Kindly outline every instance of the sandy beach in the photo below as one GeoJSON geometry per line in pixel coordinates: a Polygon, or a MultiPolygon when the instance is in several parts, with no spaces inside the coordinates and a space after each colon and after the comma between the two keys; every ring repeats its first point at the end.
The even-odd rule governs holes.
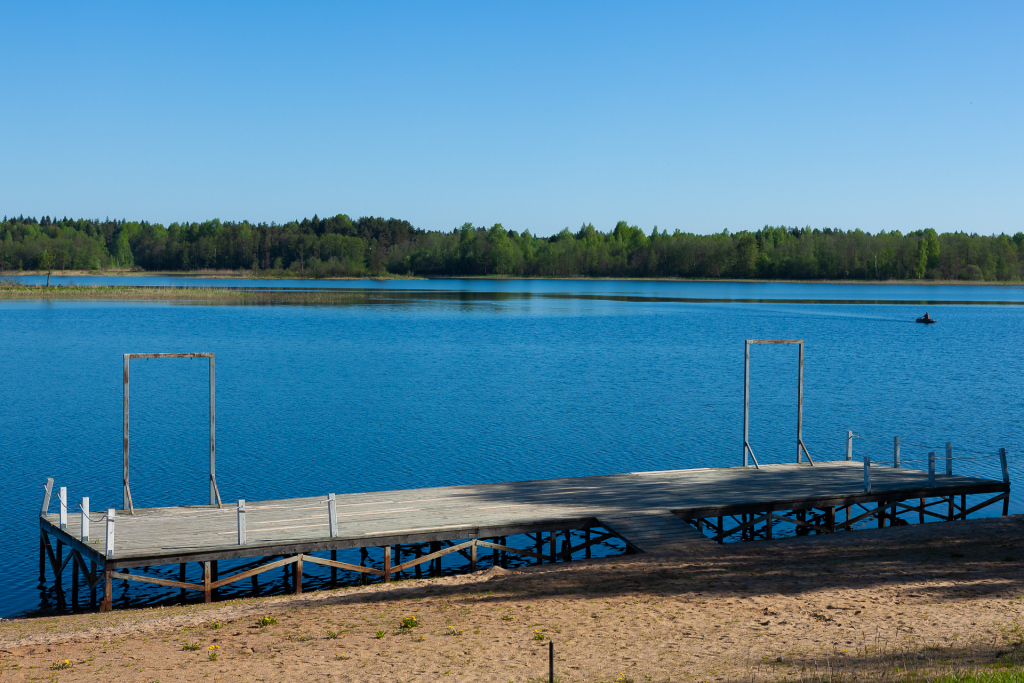
{"type": "Polygon", "coordinates": [[[834,536],[719,545],[515,570],[490,569],[476,574],[209,604],[0,622],[0,680],[237,681],[547,681],[549,640],[555,643],[555,674],[559,681],[658,681],[913,680],[957,672],[1017,667],[1024,637],[1020,625],[1024,611],[1024,517],[1010,517],[841,533],[834,536]]]}

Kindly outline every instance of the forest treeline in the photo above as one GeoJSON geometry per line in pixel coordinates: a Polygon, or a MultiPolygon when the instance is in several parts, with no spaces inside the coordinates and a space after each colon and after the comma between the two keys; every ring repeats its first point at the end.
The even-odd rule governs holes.
{"type": "Polygon", "coordinates": [[[930,229],[911,232],[885,231],[874,234],[825,228],[766,226],[758,231],[723,232],[709,235],[641,229],[622,221],[606,233],[589,224],[545,238],[509,230],[498,224],[488,228],[466,224],[449,232],[421,230],[403,219],[370,217],[355,219],[341,215],[277,224],[211,221],[164,225],[142,221],[5,217],[0,226],[0,270],[99,270],[132,268],[150,271],[246,270],[265,275],[332,277],[394,274],[432,276],[649,277],[865,280],[917,279],[1020,281],[1024,278],[1024,234],[989,236],[959,232],[938,234],[930,229]]]}

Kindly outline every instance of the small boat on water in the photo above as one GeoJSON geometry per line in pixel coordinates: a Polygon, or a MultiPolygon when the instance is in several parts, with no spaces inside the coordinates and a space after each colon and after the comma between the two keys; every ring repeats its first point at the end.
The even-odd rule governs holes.
{"type": "Polygon", "coordinates": [[[936,322],[935,318],[931,318],[927,311],[923,316],[916,319],[917,324],[918,323],[931,324],[936,322]]]}

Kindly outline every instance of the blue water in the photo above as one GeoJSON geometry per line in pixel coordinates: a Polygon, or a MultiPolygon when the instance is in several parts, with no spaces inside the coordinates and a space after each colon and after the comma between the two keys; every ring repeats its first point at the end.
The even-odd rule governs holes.
{"type": "MultiPolygon", "coordinates": [[[[904,461],[921,458],[950,440],[963,456],[1008,448],[1013,481],[1022,475],[1020,415],[1024,400],[1018,341],[1024,333],[1024,305],[940,305],[928,307],[939,325],[915,325],[916,309],[903,304],[696,303],[589,297],[611,291],[676,298],[683,283],[564,282],[563,296],[458,297],[458,288],[505,287],[509,282],[455,281],[453,296],[405,300],[401,305],[267,306],[69,302],[0,302],[0,449],[6,506],[0,527],[6,574],[0,589],[0,616],[47,609],[37,584],[38,512],[47,475],[68,488],[71,501],[90,495],[93,509],[120,507],[122,356],[126,352],[213,351],[217,358],[217,458],[219,490],[226,501],[690,467],[738,465],[741,461],[743,352],[745,338],[802,338],[806,341],[804,440],[816,460],[845,458],[846,429],[890,442],[855,441],[855,456],[890,461],[893,435],[922,446],[903,446],[904,461]]],[[[206,503],[207,371],[206,361],[132,361],[132,487],[135,506],[206,503]]],[[[761,462],[790,462],[795,456],[797,353],[794,347],[755,347],[752,352],[751,441],[761,462]]],[[[815,289],[811,299],[848,299],[849,285],[771,285],[815,289]]],[[[957,471],[999,477],[996,459],[957,462],[957,471]]],[[[966,287],[943,297],[972,296],[982,288],[966,287]]],[[[1010,509],[1024,512],[1024,500],[1015,492],[1010,509]]],[[[870,286],[873,298],[896,289],[870,286]]]]}
{"type": "MultiPolygon", "coordinates": [[[[527,294],[534,296],[563,295],[646,297],[706,300],[797,301],[829,301],[982,302],[1024,302],[1024,285],[977,285],[973,286],[881,284],[848,283],[839,284],[777,282],[683,282],[632,280],[458,279],[404,280],[314,280],[205,278],[196,276],[89,276],[73,277],[51,276],[50,286],[73,284],[130,286],[274,288],[287,289],[363,289],[429,292],[485,292],[527,294]]],[[[17,279],[26,284],[45,284],[44,276],[22,276],[17,279]]]]}

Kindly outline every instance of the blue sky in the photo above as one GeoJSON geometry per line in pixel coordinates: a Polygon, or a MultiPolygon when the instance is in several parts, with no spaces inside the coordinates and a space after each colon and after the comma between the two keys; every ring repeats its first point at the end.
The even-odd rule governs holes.
{"type": "Polygon", "coordinates": [[[1024,231],[1024,3],[861,2],[715,3],[401,3],[71,4],[8,2],[0,6],[0,213],[123,218],[164,222],[206,219],[272,221],[340,213],[402,217],[422,228],[449,230],[467,221],[547,235],[588,221],[605,231],[621,219],[643,227],[706,233],[776,224],[906,231],[927,228],[985,233],[1024,231]]]}

